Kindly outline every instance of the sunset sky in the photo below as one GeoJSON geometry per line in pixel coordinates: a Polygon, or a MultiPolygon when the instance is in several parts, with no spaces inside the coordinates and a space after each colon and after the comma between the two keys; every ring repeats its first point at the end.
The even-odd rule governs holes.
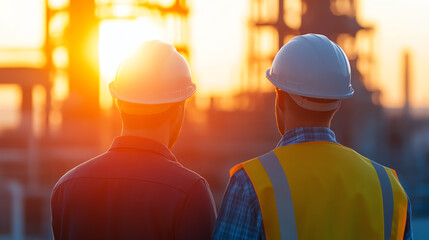
{"type": "MultiPolygon", "coordinates": [[[[387,107],[399,107],[403,106],[401,55],[406,48],[411,52],[412,70],[411,105],[418,108],[429,107],[429,94],[425,94],[429,87],[429,15],[429,0],[361,0],[358,6],[359,12],[359,19],[363,25],[367,24],[374,25],[376,29],[375,36],[376,77],[371,84],[371,88],[376,88],[382,90],[382,104],[387,107]]],[[[194,78],[198,85],[198,91],[205,96],[231,94],[237,89],[245,57],[248,7],[248,0],[192,0],[190,4],[190,28],[191,66],[194,78]]],[[[44,19],[44,0],[0,0],[0,65],[13,65],[17,62],[22,65],[22,59],[27,59],[26,64],[37,64],[37,61],[27,61],[31,58],[12,59],[18,54],[1,53],[4,49],[19,48],[37,48],[43,43],[44,19]]],[[[102,23],[100,29],[100,52],[102,76],[110,76],[125,53],[141,41],[154,38],[163,38],[162,34],[158,32],[156,24],[151,24],[149,20],[142,18],[138,22],[123,25],[116,23],[102,23]],[[133,29],[133,24],[145,25],[146,33],[136,33],[133,29]],[[118,31],[120,36],[135,36],[132,40],[125,38],[110,40],[118,31]],[[125,40],[120,48],[113,49],[111,45],[125,40]]],[[[5,98],[13,90],[0,87],[0,97],[5,98]]]]}
{"type": "Polygon", "coordinates": [[[425,0],[361,0],[361,8],[360,19],[364,22],[373,23],[376,28],[376,49],[378,79],[376,79],[375,86],[379,88],[382,92],[382,103],[387,107],[402,107],[404,100],[402,91],[403,81],[403,74],[401,66],[402,60],[401,55],[406,48],[411,52],[412,71],[411,102],[412,106],[420,108],[425,107],[429,107],[429,96],[427,92],[429,89],[429,27],[427,23],[429,22],[429,1],[425,0]]]}

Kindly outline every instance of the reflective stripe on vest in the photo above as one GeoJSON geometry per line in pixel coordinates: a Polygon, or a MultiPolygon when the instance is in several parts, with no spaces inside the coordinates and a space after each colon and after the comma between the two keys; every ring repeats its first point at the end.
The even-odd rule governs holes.
{"type": "MultiPolygon", "coordinates": [[[[283,169],[276,154],[272,151],[258,158],[269,178],[273,187],[276,207],[280,230],[281,239],[285,239],[298,240],[295,216],[291,193],[288,181],[283,169]]],[[[393,207],[393,196],[392,187],[387,173],[385,168],[379,164],[373,161],[371,161],[377,173],[381,188],[383,203],[384,227],[384,239],[389,240],[391,235],[394,205],[393,207]]]]}
{"type": "Polygon", "coordinates": [[[287,178],[279,161],[275,153],[272,151],[260,157],[258,157],[268,175],[273,187],[279,223],[281,240],[288,238],[286,239],[296,240],[298,239],[297,234],[295,217],[291,193],[290,190],[287,178]]]}
{"type": "Polygon", "coordinates": [[[384,225],[384,238],[385,240],[389,240],[391,235],[392,223],[394,207],[393,202],[394,201],[393,197],[392,186],[385,168],[376,162],[372,161],[371,161],[377,173],[380,182],[382,194],[383,203],[384,225]]]}

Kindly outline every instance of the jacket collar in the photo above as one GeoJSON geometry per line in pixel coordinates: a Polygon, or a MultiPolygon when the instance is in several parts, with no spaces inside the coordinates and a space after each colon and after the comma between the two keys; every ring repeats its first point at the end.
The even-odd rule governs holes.
{"type": "Polygon", "coordinates": [[[337,143],[334,132],[330,129],[325,127],[300,127],[288,131],[283,135],[280,141],[276,147],[280,147],[293,144],[300,143],[315,141],[327,141],[337,143]]]}
{"type": "Polygon", "coordinates": [[[163,156],[169,160],[175,162],[177,162],[176,158],[172,152],[168,148],[162,144],[156,141],[151,139],[134,136],[120,136],[115,138],[109,150],[109,151],[116,150],[120,150],[120,149],[124,150],[126,149],[132,151],[141,151],[152,152],[163,156]]]}

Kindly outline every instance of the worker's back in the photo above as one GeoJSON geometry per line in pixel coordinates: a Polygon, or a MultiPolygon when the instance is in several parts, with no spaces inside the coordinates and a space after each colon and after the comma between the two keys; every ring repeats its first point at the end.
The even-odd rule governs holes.
{"type": "Polygon", "coordinates": [[[152,140],[134,137],[118,137],[115,141],[109,151],[73,169],[60,179],[54,189],[51,200],[54,235],[56,239],[209,239],[215,220],[215,211],[211,195],[205,180],[195,173],[181,166],[167,148],[152,140]]]}
{"type": "MultiPolygon", "coordinates": [[[[393,170],[384,167],[359,155],[354,151],[338,144],[334,133],[330,130],[332,118],[340,108],[342,99],[351,98],[354,93],[351,81],[351,68],[346,54],[337,44],[325,36],[318,34],[305,34],[293,38],[279,50],[274,59],[271,68],[266,71],[266,77],[272,84],[276,93],[275,103],[276,123],[282,137],[276,149],[257,158],[238,165],[233,169],[213,234],[213,239],[234,239],[238,232],[250,239],[339,239],[408,239],[412,237],[410,217],[411,213],[405,192],[402,188],[393,170]]],[[[352,128],[357,126],[346,126],[352,128]]]]}
{"type": "MultiPolygon", "coordinates": [[[[232,170],[232,176],[237,170],[244,169],[252,182],[259,200],[267,239],[280,239],[280,231],[282,239],[295,239],[288,237],[290,232],[283,230],[286,224],[286,229],[296,223],[296,232],[298,239],[384,239],[385,220],[386,203],[390,197],[393,216],[386,218],[386,223],[390,223],[392,239],[402,238],[406,221],[407,205],[407,199],[406,194],[397,179],[393,170],[386,168],[385,172],[388,178],[387,183],[391,185],[391,196],[382,189],[384,183],[380,180],[374,163],[350,149],[338,144],[330,142],[308,142],[276,148],[273,152],[280,163],[276,169],[273,163],[277,159],[268,159],[264,156],[242,163],[232,170]],[[292,203],[288,207],[287,198],[279,204],[279,195],[285,195],[284,189],[276,189],[276,185],[282,187],[288,184],[292,203]],[[281,174],[286,175],[285,182],[281,182],[281,174]],[[288,219],[296,220],[292,224],[288,219]],[[280,170],[280,175],[276,175],[280,170]]],[[[376,165],[382,169],[381,165],[376,165]]]]}

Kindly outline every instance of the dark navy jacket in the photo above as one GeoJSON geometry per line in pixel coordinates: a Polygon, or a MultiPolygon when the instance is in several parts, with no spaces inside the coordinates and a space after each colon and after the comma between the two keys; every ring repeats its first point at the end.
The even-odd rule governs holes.
{"type": "Polygon", "coordinates": [[[185,168],[178,163],[171,151],[161,144],[152,140],[129,136],[122,136],[115,139],[109,151],[86,162],[71,170],[60,179],[53,190],[51,198],[52,226],[55,239],[73,239],[80,240],[89,239],[93,240],[100,239],[209,239],[215,222],[216,212],[212,196],[207,183],[201,176],[185,168]]]}

